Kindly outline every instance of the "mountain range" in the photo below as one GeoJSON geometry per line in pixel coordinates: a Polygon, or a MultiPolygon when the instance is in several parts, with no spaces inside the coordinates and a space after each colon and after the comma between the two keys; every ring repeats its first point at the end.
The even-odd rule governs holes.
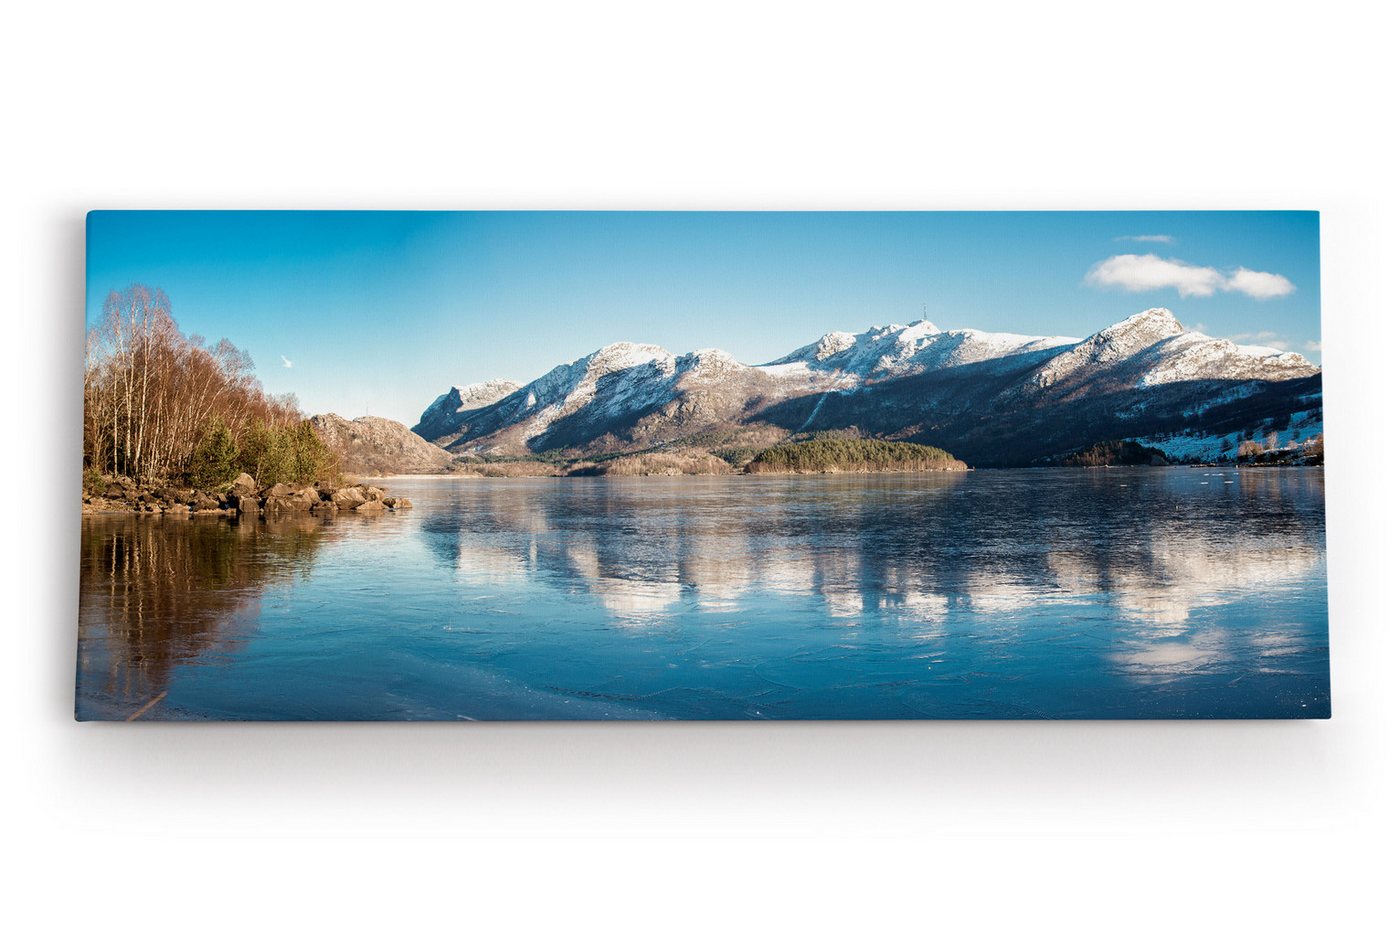
{"type": "Polygon", "coordinates": [[[458,455],[527,456],[551,452],[583,457],[681,444],[718,449],[768,444],[800,434],[839,431],[936,445],[977,466],[1041,464],[1105,439],[1134,439],[1158,445],[1179,459],[1213,458],[1242,439],[1277,431],[1285,444],[1321,432],[1321,371],[1299,354],[1233,342],[1185,329],[1168,309],[1153,308],[1124,319],[1084,339],[1017,335],[966,329],[944,331],[927,321],[873,327],[862,333],[832,332],[765,365],[746,365],[722,350],[708,349],[675,355],[655,345],[620,342],[602,348],[522,385],[502,379],[448,389],[427,407],[412,432],[458,455]]]}

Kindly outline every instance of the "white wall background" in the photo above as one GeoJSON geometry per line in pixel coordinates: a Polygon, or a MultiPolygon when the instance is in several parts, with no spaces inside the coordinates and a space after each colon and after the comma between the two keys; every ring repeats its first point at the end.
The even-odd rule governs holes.
{"type": "Polygon", "coordinates": [[[16,5],[0,30],[4,355],[4,771],[3,918],[23,932],[414,932],[419,930],[709,932],[915,929],[1140,932],[1351,932],[1390,917],[1396,814],[1395,411],[1397,235],[1395,23],[1382,5],[1257,3],[778,4],[713,2],[702,4],[133,3],[16,5]],[[1334,717],[1329,723],[488,726],[115,726],[72,723],[84,211],[91,207],[696,208],[1314,208],[1322,209],[1334,717]]]}

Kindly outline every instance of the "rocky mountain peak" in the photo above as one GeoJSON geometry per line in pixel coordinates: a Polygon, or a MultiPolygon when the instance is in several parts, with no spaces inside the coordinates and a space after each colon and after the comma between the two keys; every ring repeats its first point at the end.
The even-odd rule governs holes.
{"type": "Polygon", "coordinates": [[[712,372],[729,369],[740,368],[744,366],[731,354],[721,349],[711,348],[705,348],[677,357],[677,370],[691,370],[699,372],[712,372]]]}
{"type": "Polygon", "coordinates": [[[586,357],[587,368],[590,373],[599,374],[606,374],[658,360],[671,361],[673,356],[665,349],[655,345],[621,341],[604,346],[586,357]]]}
{"type": "Polygon", "coordinates": [[[1103,329],[1086,339],[1080,347],[1080,355],[1096,362],[1105,363],[1122,360],[1169,338],[1185,334],[1186,330],[1169,310],[1164,308],[1152,308],[1136,314],[1103,329]]]}
{"type": "Polygon", "coordinates": [[[494,378],[489,380],[466,385],[454,386],[445,397],[440,399],[451,398],[458,412],[479,408],[493,404],[519,389],[521,385],[514,381],[502,378],[494,378]]]}
{"type": "Polygon", "coordinates": [[[450,387],[447,392],[438,396],[424,411],[412,431],[427,439],[433,439],[452,431],[461,420],[463,414],[491,406],[520,389],[520,384],[503,378],[496,378],[487,381],[450,387]]]}
{"type": "MultiPolygon", "coordinates": [[[[816,360],[821,361],[848,350],[855,345],[856,341],[855,335],[845,332],[829,332],[821,337],[812,347],[814,352],[811,356],[816,360]]],[[[795,355],[802,355],[800,349],[795,355]]]]}
{"type": "Polygon", "coordinates": [[[1128,317],[1101,330],[1096,336],[1117,337],[1131,335],[1158,340],[1185,332],[1186,330],[1169,309],[1159,307],[1146,310],[1128,317]]]}
{"type": "Polygon", "coordinates": [[[455,460],[452,454],[416,434],[401,423],[382,417],[363,416],[348,420],[333,413],[312,416],[311,422],[316,431],[339,458],[341,470],[349,475],[360,477],[400,473],[437,472],[446,470],[455,460]]]}

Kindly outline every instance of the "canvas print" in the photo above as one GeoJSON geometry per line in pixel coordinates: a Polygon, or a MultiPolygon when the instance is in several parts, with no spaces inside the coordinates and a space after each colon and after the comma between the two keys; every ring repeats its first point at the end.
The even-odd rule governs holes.
{"type": "Polygon", "coordinates": [[[1323,718],[1330,716],[1318,216],[1310,212],[95,212],[88,215],[81,556],[75,712],[80,720],[1174,719],[1323,718]]]}

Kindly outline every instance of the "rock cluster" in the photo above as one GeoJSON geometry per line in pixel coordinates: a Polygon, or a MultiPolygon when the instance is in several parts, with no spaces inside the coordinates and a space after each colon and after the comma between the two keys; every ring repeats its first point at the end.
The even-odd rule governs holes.
{"type": "Polygon", "coordinates": [[[364,484],[342,486],[324,482],[302,486],[281,483],[260,488],[250,475],[242,473],[223,491],[215,492],[173,487],[144,490],[128,479],[113,479],[103,490],[84,496],[84,508],[90,510],[121,507],[147,512],[223,515],[249,519],[263,518],[272,519],[300,514],[331,515],[344,511],[367,514],[410,509],[413,505],[408,498],[388,495],[381,488],[364,484]]]}

